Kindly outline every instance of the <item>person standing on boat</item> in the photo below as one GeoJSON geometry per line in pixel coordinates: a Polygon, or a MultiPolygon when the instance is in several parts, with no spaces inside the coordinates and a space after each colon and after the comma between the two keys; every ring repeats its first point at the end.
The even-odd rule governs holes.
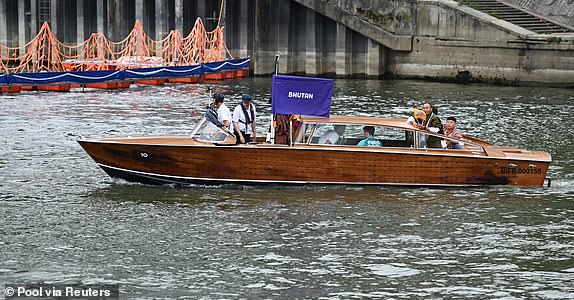
{"type": "Polygon", "coordinates": [[[363,128],[365,139],[361,140],[357,145],[357,146],[370,147],[382,147],[382,142],[374,137],[374,133],[375,129],[373,126],[365,126],[363,128]]]}
{"type": "MultiPolygon", "coordinates": [[[[441,121],[438,115],[438,110],[429,103],[428,102],[423,104],[423,110],[426,115],[426,120],[422,124],[417,122],[409,123],[415,127],[415,128],[427,130],[433,133],[443,133],[443,126],[441,121]]],[[[426,135],[426,147],[431,148],[442,148],[441,143],[441,139],[438,137],[430,135],[426,135]]],[[[419,140],[419,147],[423,146],[421,142],[419,140]]]]}
{"type": "Polygon", "coordinates": [[[242,98],[242,102],[235,107],[233,114],[233,124],[238,143],[248,143],[256,140],[256,117],[257,115],[255,107],[252,103],[253,97],[250,95],[245,94],[242,98]]]}
{"type": "MultiPolygon", "coordinates": [[[[438,109],[429,103],[428,102],[423,105],[423,109],[428,117],[424,125],[426,130],[436,133],[443,134],[443,127],[442,122],[438,116],[438,109]]],[[[427,142],[427,146],[430,148],[442,148],[441,142],[440,138],[436,136],[428,135],[427,142]]]]}
{"type": "MultiPolygon", "coordinates": [[[[458,139],[462,138],[462,135],[459,129],[457,129],[456,125],[457,125],[456,121],[456,117],[451,116],[447,118],[447,122],[444,125],[444,134],[448,137],[450,137],[458,139]]],[[[449,149],[464,149],[464,146],[459,143],[455,141],[450,140],[446,140],[446,148],[449,149]]]]}
{"type": "Polygon", "coordinates": [[[429,103],[428,102],[423,105],[423,110],[426,115],[426,120],[420,124],[416,122],[413,124],[416,128],[428,130],[434,133],[442,133],[442,123],[438,115],[438,110],[429,103]]]}
{"type": "Polygon", "coordinates": [[[224,95],[219,93],[215,93],[212,97],[213,97],[214,104],[217,109],[218,120],[222,123],[229,132],[233,132],[232,119],[232,115],[230,109],[223,103],[224,101],[224,95]]]}

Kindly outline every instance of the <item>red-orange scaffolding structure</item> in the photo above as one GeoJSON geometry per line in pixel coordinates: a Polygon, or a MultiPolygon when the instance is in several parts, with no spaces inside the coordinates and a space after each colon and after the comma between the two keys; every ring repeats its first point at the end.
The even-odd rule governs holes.
{"type": "Polygon", "coordinates": [[[224,26],[218,26],[213,31],[207,32],[201,19],[197,18],[192,30],[187,37],[183,37],[179,31],[173,29],[164,39],[157,41],[153,40],[146,34],[140,21],[136,20],[134,27],[126,38],[118,42],[112,42],[101,33],[94,33],[85,41],[77,45],[67,45],[59,41],[52,32],[48,23],[44,23],[38,33],[30,42],[20,47],[9,47],[0,45],[0,73],[22,73],[76,71],[107,70],[111,69],[140,68],[163,66],[183,66],[216,61],[220,61],[233,58],[226,46],[223,38],[224,26]]]}

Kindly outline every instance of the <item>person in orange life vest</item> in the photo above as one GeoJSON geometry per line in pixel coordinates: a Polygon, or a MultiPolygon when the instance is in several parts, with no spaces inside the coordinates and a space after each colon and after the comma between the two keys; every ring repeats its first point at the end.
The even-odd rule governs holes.
{"type": "Polygon", "coordinates": [[[233,114],[233,124],[235,132],[237,139],[237,143],[248,143],[256,140],[256,117],[257,115],[255,107],[252,103],[254,98],[250,95],[245,94],[242,98],[242,102],[235,107],[233,114]]]}

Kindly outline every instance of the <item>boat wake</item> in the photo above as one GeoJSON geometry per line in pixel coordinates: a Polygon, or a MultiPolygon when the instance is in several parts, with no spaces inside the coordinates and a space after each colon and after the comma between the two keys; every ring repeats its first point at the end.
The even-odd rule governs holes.
{"type": "Polygon", "coordinates": [[[556,180],[552,180],[550,185],[551,186],[547,188],[548,193],[555,194],[572,194],[570,195],[574,197],[574,179],[558,179],[556,180]]]}

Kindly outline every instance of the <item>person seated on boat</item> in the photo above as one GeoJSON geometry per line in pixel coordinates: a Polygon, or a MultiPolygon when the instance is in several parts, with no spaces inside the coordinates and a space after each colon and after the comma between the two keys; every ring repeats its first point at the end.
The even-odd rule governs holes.
{"type": "Polygon", "coordinates": [[[241,144],[249,143],[256,140],[256,118],[257,114],[254,103],[252,105],[253,97],[246,94],[242,96],[242,102],[235,107],[233,114],[233,125],[235,130],[235,134],[237,138],[237,143],[243,143],[241,144]]]}
{"type": "Polygon", "coordinates": [[[214,105],[217,110],[217,113],[218,119],[226,128],[229,132],[233,132],[232,120],[232,116],[230,110],[224,103],[224,95],[219,93],[216,93],[212,95],[214,105]]]}
{"type": "MultiPolygon", "coordinates": [[[[457,129],[457,122],[455,117],[451,116],[447,118],[447,122],[443,125],[444,130],[444,134],[448,137],[459,139],[463,137],[459,129],[457,129]]],[[[464,146],[462,145],[458,142],[451,140],[446,139],[446,148],[449,149],[464,149],[464,146]]]]}
{"type": "Polygon", "coordinates": [[[346,126],[344,125],[335,125],[333,129],[327,131],[319,138],[318,143],[319,144],[343,144],[344,137],[343,136],[346,126]]]}
{"type": "Polygon", "coordinates": [[[375,129],[373,126],[365,126],[363,128],[365,139],[361,140],[357,145],[357,146],[370,147],[382,147],[382,142],[374,137],[374,133],[375,129]]]}

